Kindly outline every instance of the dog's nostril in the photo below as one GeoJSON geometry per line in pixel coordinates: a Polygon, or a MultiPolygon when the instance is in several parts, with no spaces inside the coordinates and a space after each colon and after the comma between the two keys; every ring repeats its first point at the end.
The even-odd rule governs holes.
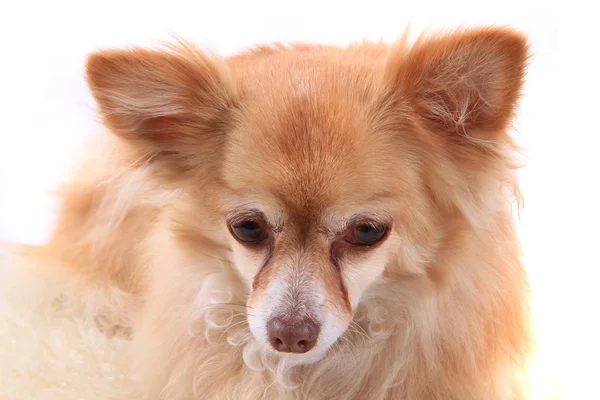
{"type": "Polygon", "coordinates": [[[290,346],[286,343],[283,342],[280,338],[276,337],[275,338],[271,338],[271,343],[274,348],[278,351],[283,352],[290,352],[291,350],[290,346]]]}
{"type": "Polygon", "coordinates": [[[270,344],[278,351],[283,352],[304,353],[310,350],[315,344],[319,335],[320,327],[314,321],[306,319],[295,323],[288,323],[278,317],[274,317],[267,323],[267,328],[270,344]]]}

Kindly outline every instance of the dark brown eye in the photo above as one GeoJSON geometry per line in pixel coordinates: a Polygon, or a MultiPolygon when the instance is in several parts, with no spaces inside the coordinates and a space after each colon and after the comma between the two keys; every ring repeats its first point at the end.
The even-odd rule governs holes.
{"type": "Polygon", "coordinates": [[[354,226],[349,236],[346,240],[352,244],[363,245],[367,246],[375,244],[384,238],[388,230],[388,226],[384,224],[374,223],[369,222],[367,223],[359,223],[354,226]]]}
{"type": "Polygon", "coordinates": [[[266,238],[267,236],[266,232],[262,224],[257,221],[251,220],[244,221],[232,225],[231,230],[232,234],[241,242],[248,244],[254,244],[260,242],[266,238]]]}

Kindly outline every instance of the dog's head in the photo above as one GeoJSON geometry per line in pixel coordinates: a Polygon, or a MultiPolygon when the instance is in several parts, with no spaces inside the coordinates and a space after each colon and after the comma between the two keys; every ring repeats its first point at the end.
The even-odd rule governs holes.
{"type": "Polygon", "coordinates": [[[520,35],[504,29],[479,29],[430,38],[422,37],[410,48],[403,39],[390,48],[379,45],[359,45],[345,49],[318,47],[264,48],[225,60],[216,60],[185,44],[161,52],[139,49],[98,52],[90,57],[87,67],[88,80],[106,123],[112,131],[134,144],[168,181],[183,185],[191,194],[186,216],[177,222],[188,240],[196,233],[198,247],[207,243],[227,249],[236,270],[248,286],[248,322],[255,339],[280,352],[306,353],[306,359],[319,359],[347,329],[367,289],[382,279],[412,279],[417,275],[440,280],[435,257],[452,216],[472,216],[499,182],[494,179],[504,147],[512,145],[506,131],[521,87],[527,55],[526,43],[520,35]]]}

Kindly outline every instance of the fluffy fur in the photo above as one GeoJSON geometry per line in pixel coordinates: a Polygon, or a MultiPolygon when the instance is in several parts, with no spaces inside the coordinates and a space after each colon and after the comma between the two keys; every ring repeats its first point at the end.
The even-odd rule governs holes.
{"type": "Polygon", "coordinates": [[[0,339],[0,400],[78,400],[84,398],[90,400],[129,400],[141,397],[140,385],[130,370],[130,358],[131,341],[126,338],[128,334],[122,327],[128,325],[126,313],[121,312],[125,305],[132,305],[133,298],[113,287],[93,283],[68,274],[62,274],[60,269],[50,265],[41,266],[36,261],[5,255],[0,248],[0,339]],[[113,310],[120,310],[119,315],[111,314],[113,310]]]}
{"type": "Polygon", "coordinates": [[[132,338],[132,373],[139,376],[148,399],[520,399],[527,393],[522,376],[529,350],[527,283],[512,222],[511,205],[518,196],[515,168],[516,146],[507,133],[522,85],[528,55],[526,41],[520,34],[504,28],[482,28],[421,37],[411,46],[403,39],[392,45],[365,43],[344,48],[306,45],[260,47],[226,59],[209,56],[184,41],[158,50],[139,49],[107,50],[89,56],[87,78],[109,132],[96,138],[60,194],[62,201],[57,226],[46,246],[29,250],[30,256],[59,265],[60,272],[95,287],[105,285],[106,305],[89,311],[100,331],[132,338]],[[263,340],[265,320],[281,309],[298,310],[323,324],[316,348],[303,355],[277,353],[263,340]],[[365,252],[338,246],[337,234],[353,217],[364,216],[389,222],[391,231],[383,243],[365,252]],[[257,208],[274,228],[267,246],[253,250],[237,243],[226,228],[229,220],[257,208]]]}

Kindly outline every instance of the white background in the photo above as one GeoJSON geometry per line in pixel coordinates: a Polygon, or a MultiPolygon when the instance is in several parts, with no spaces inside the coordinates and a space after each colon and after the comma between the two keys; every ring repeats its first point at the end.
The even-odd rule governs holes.
{"type": "Polygon", "coordinates": [[[516,132],[526,150],[527,165],[522,174],[522,188],[526,199],[520,227],[527,265],[530,272],[542,349],[540,375],[551,380],[540,386],[540,390],[558,389],[566,400],[600,398],[595,382],[598,378],[599,305],[599,200],[597,188],[600,180],[598,109],[600,92],[598,87],[600,31],[593,17],[599,13],[589,4],[573,2],[453,1],[401,1],[321,2],[190,2],[166,1],[156,4],[148,1],[48,2],[1,2],[0,17],[0,240],[43,243],[53,220],[54,201],[45,193],[64,173],[76,145],[95,128],[94,106],[83,81],[82,68],[86,54],[101,47],[134,44],[152,44],[173,32],[228,55],[254,43],[276,41],[315,41],[341,44],[363,39],[394,40],[411,21],[414,35],[425,29],[488,24],[508,24],[529,34],[534,53],[516,132]]]}

